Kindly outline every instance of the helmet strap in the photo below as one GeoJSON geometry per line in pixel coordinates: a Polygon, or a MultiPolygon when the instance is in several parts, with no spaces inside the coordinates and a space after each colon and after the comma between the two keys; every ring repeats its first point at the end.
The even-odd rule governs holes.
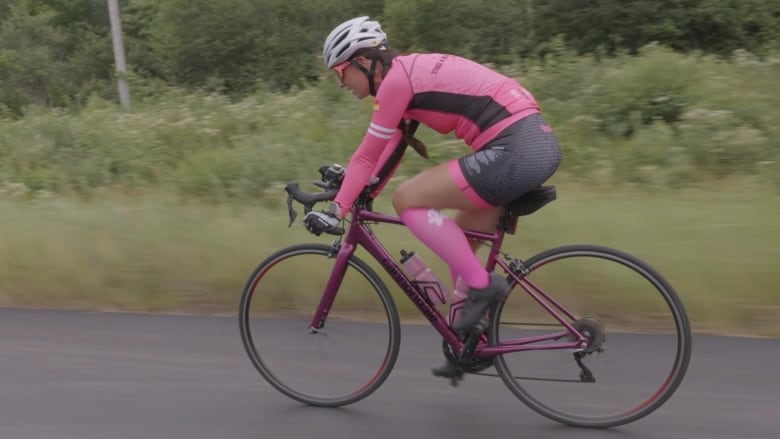
{"type": "Polygon", "coordinates": [[[366,76],[368,80],[369,87],[369,91],[371,96],[376,96],[376,92],[374,80],[375,72],[376,65],[379,58],[379,54],[380,48],[378,47],[374,49],[374,51],[371,60],[371,64],[369,69],[367,69],[361,64],[351,59],[351,63],[360,69],[366,76]]]}

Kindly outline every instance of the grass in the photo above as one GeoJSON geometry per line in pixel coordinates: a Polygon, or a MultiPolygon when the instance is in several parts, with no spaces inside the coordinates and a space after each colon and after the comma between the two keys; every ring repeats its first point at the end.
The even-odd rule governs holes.
{"type": "MultiPolygon", "coordinates": [[[[0,230],[0,306],[50,307],[132,311],[234,313],[246,277],[265,256],[284,246],[307,241],[330,242],[330,238],[314,238],[297,225],[287,229],[287,214],[280,191],[279,202],[261,206],[236,202],[215,204],[189,200],[163,193],[128,195],[105,193],[86,200],[70,197],[39,197],[28,200],[0,197],[0,230]]],[[[517,235],[509,238],[504,248],[516,257],[527,257],[546,248],[573,243],[595,243],[619,248],[646,260],[668,278],[685,303],[695,331],[778,336],[777,318],[780,310],[780,198],[776,191],[745,181],[724,181],[719,188],[651,191],[628,188],[586,187],[570,180],[559,179],[559,200],[532,216],[521,219],[517,235]]],[[[402,248],[417,250],[442,279],[449,279],[445,267],[402,227],[378,226],[375,231],[394,255],[402,248]]],[[[416,319],[411,303],[392,285],[391,290],[405,319],[416,319]]],[[[629,311],[639,306],[628,297],[609,297],[610,301],[629,311]]],[[[386,196],[377,202],[377,210],[390,211],[386,196]]]]}
{"type": "MultiPolygon", "coordinates": [[[[372,101],[357,101],[335,86],[330,76],[316,84],[284,94],[261,91],[237,100],[171,88],[135,102],[131,112],[94,96],[79,112],[32,107],[21,120],[0,120],[0,305],[175,312],[234,312],[245,278],[264,257],[283,246],[306,241],[330,242],[330,238],[313,238],[299,226],[288,229],[282,184],[290,179],[308,182],[322,163],[346,163],[368,124],[372,101]]],[[[780,264],[780,152],[778,74],[780,59],[775,54],[762,61],[743,56],[727,62],[707,56],[677,54],[651,45],[638,56],[597,61],[572,56],[551,64],[508,68],[538,99],[563,148],[564,160],[555,182],[559,187],[559,201],[521,222],[518,234],[507,241],[505,250],[523,258],[549,247],[574,243],[595,243],[619,248],[639,256],[666,275],[683,298],[697,331],[779,335],[780,281],[775,271],[780,264]]],[[[430,146],[431,162],[409,154],[400,170],[406,175],[467,152],[461,141],[423,128],[417,134],[430,146]]],[[[445,281],[449,276],[444,266],[401,227],[375,228],[394,256],[403,248],[418,251],[445,281]]],[[[630,297],[610,297],[610,303],[636,312],[643,306],[630,297]]],[[[416,317],[408,299],[393,291],[405,319],[416,317]]],[[[386,196],[377,203],[378,210],[390,211],[386,196]]],[[[575,286],[581,275],[564,280],[575,286]]]]}

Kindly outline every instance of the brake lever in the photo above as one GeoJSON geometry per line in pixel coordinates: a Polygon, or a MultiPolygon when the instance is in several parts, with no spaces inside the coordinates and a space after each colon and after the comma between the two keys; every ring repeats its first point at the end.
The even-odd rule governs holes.
{"type": "Polygon", "coordinates": [[[294,199],[292,195],[288,194],[287,201],[288,210],[289,214],[290,221],[288,225],[288,228],[292,226],[294,222],[297,217],[297,213],[294,209],[293,207],[293,203],[294,199]]]}

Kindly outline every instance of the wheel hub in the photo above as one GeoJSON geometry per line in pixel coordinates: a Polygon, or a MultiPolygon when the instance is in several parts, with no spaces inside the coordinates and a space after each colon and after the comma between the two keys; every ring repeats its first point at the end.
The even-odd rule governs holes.
{"type": "MultiPolygon", "coordinates": [[[[593,352],[599,352],[603,351],[603,345],[606,339],[604,326],[599,320],[589,317],[584,317],[573,323],[573,327],[588,340],[588,345],[584,348],[582,352],[589,354],[593,352]]],[[[577,339],[571,334],[570,340],[574,341],[577,339]]]]}

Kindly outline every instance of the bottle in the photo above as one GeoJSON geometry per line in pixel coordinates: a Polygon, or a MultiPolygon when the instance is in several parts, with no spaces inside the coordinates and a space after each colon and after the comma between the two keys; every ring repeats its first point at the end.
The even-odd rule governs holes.
{"type": "Polygon", "coordinates": [[[468,298],[469,287],[461,277],[458,277],[452,294],[450,300],[450,306],[448,316],[448,323],[452,326],[460,315],[460,313],[468,298]]]}
{"type": "Polygon", "coordinates": [[[402,257],[400,261],[409,275],[413,278],[414,282],[432,304],[437,305],[446,303],[446,299],[445,290],[441,282],[437,277],[425,264],[420,257],[413,252],[408,252],[401,250],[402,257]]]}

